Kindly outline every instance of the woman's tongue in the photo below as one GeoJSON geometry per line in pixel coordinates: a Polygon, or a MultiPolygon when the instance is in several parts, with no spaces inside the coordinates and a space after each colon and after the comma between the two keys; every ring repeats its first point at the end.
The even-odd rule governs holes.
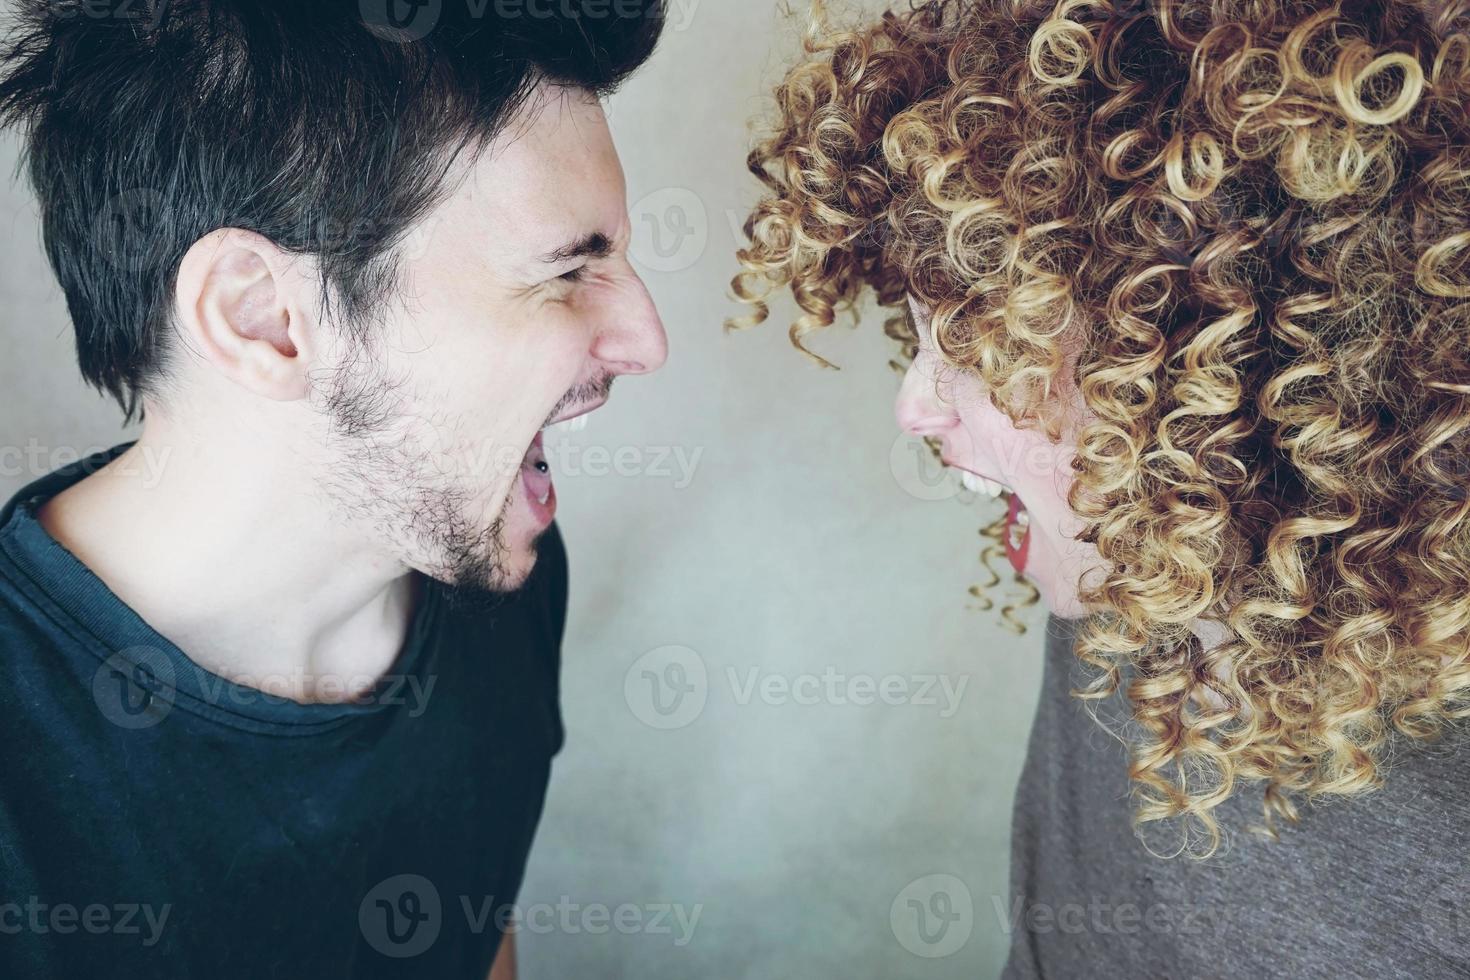
{"type": "Polygon", "coordinates": [[[520,476],[529,495],[541,503],[545,503],[551,491],[553,482],[549,467],[545,466],[546,458],[543,442],[543,434],[538,432],[522,462],[520,476]]]}

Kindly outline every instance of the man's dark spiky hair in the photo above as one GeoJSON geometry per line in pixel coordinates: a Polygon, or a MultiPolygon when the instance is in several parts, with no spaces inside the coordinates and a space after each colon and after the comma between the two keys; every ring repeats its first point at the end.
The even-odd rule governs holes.
{"type": "Polygon", "coordinates": [[[319,257],[325,295],[336,297],[344,323],[360,325],[397,282],[393,246],[446,192],[444,177],[457,152],[487,144],[542,80],[606,94],[650,56],[663,26],[663,0],[572,0],[553,9],[482,0],[21,0],[0,66],[0,124],[23,129],[28,173],[40,204],[46,250],[69,303],[82,373],[88,382],[116,398],[130,420],[166,371],[167,331],[176,271],[189,246],[215,228],[238,227],[261,233],[286,250],[319,257]]]}

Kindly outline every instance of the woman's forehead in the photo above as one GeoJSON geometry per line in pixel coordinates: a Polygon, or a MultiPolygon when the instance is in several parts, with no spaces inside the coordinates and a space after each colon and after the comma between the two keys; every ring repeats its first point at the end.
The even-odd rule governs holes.
{"type": "Polygon", "coordinates": [[[909,316],[909,326],[921,346],[926,349],[932,346],[933,339],[929,327],[933,309],[910,293],[906,293],[905,297],[909,316]]]}

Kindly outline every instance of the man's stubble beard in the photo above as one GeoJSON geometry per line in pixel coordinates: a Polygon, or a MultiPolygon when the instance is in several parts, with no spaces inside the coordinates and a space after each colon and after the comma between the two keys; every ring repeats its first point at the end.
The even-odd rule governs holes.
{"type": "Polygon", "coordinates": [[[404,379],[390,379],[357,342],[356,355],[324,381],[314,380],[310,396],[327,423],[327,457],[319,487],[332,506],[350,525],[369,528],[402,561],[452,589],[444,590],[451,603],[468,608],[491,608],[524,583],[524,576],[509,571],[505,516],[514,492],[515,480],[492,521],[483,525],[472,518],[481,487],[456,484],[455,472],[445,473],[435,446],[454,445],[455,425],[423,416],[411,409],[404,379]]]}

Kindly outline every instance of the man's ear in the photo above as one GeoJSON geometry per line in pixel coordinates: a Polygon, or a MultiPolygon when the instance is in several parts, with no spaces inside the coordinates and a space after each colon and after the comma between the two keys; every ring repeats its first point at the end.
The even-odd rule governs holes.
{"type": "Polygon", "coordinates": [[[283,401],[305,398],[309,390],[308,373],[315,355],[314,280],[303,274],[304,259],[285,252],[265,237],[251,231],[229,228],[213,231],[196,242],[183,257],[176,280],[176,317],[185,345],[232,382],[263,397],[283,401]]]}

